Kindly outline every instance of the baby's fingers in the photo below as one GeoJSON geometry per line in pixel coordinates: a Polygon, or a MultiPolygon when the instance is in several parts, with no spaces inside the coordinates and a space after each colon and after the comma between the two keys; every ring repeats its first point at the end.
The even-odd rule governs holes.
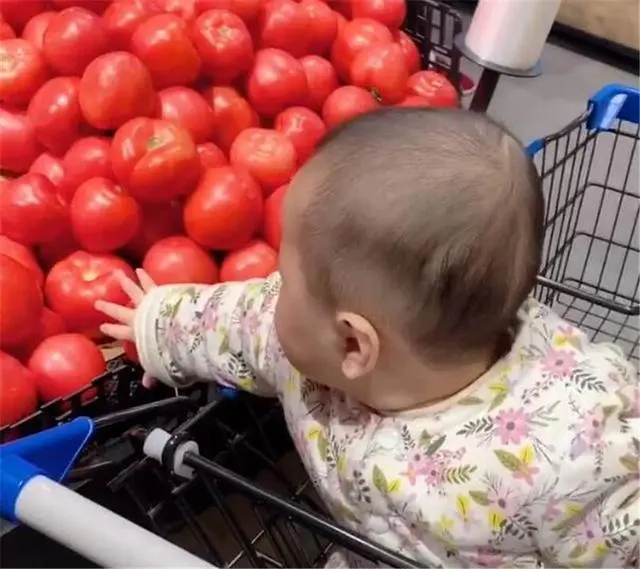
{"type": "Polygon", "coordinates": [[[129,297],[133,301],[134,306],[138,306],[144,297],[145,291],[137,284],[131,279],[122,272],[117,272],[115,276],[118,282],[123,290],[129,297]]]}
{"type": "Polygon", "coordinates": [[[110,337],[117,340],[126,341],[135,341],[134,335],[132,327],[127,325],[106,323],[100,326],[100,332],[106,336],[110,337]]]}
{"type": "Polygon", "coordinates": [[[148,292],[157,286],[150,276],[145,270],[140,268],[136,270],[136,274],[139,280],[141,286],[144,292],[148,292]]]}
{"type": "Polygon", "coordinates": [[[101,300],[97,300],[94,305],[95,309],[123,324],[130,326],[132,326],[135,318],[135,310],[131,308],[123,306],[113,303],[101,300]]]}

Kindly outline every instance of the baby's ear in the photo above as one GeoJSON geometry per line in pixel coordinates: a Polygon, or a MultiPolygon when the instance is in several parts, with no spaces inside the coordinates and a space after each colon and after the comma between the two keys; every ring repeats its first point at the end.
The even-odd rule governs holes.
{"type": "Polygon", "coordinates": [[[377,364],[380,348],[379,336],[376,330],[367,319],[358,314],[349,312],[339,312],[336,316],[338,330],[343,346],[341,369],[346,379],[355,380],[371,372],[377,364]]]}

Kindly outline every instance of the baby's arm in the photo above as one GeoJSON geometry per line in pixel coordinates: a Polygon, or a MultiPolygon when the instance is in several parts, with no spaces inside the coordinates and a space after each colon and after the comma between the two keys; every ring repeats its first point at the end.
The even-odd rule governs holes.
{"type": "Polygon", "coordinates": [[[154,288],[144,297],[137,309],[133,328],[140,361],[147,374],[171,386],[182,387],[197,381],[212,381],[267,396],[277,396],[275,363],[284,361],[280,354],[273,324],[273,317],[280,284],[279,273],[268,278],[240,283],[226,283],[215,285],[167,285],[154,288]]]}

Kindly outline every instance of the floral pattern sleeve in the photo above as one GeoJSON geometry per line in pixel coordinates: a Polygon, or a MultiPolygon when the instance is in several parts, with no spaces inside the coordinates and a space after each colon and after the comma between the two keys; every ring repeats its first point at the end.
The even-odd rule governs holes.
{"type": "Polygon", "coordinates": [[[176,387],[184,387],[196,381],[216,381],[221,384],[266,396],[277,396],[277,390],[274,358],[279,349],[273,326],[273,316],[281,279],[277,273],[268,278],[240,283],[226,283],[215,285],[171,285],[158,287],[146,296],[138,309],[134,326],[136,343],[142,366],[151,375],[164,383],[176,387]]]}

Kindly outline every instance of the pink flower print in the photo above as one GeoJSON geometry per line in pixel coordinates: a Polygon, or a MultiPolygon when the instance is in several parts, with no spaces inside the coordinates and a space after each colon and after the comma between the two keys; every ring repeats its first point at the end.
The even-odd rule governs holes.
{"type": "Polygon", "coordinates": [[[549,497],[543,516],[543,520],[550,523],[554,522],[561,516],[562,512],[559,507],[560,499],[556,496],[553,495],[549,497]]]}
{"type": "Polygon", "coordinates": [[[505,488],[500,485],[491,488],[487,493],[487,497],[491,504],[497,508],[499,512],[503,514],[505,518],[509,518],[517,512],[520,507],[520,504],[513,492],[509,488],[505,488]]]}
{"type": "Polygon", "coordinates": [[[219,318],[219,313],[217,303],[212,302],[208,302],[205,307],[203,311],[202,318],[202,323],[204,331],[210,330],[214,330],[217,326],[219,318]]]}
{"type": "Polygon", "coordinates": [[[571,375],[571,374],[577,365],[577,362],[571,352],[564,350],[555,350],[551,349],[547,354],[541,364],[543,369],[553,377],[558,378],[565,378],[571,375]]]}
{"type": "Polygon", "coordinates": [[[504,563],[502,556],[497,551],[492,548],[487,546],[477,548],[474,561],[477,566],[492,568],[502,567],[504,563]]]}
{"type": "Polygon", "coordinates": [[[171,321],[168,332],[168,339],[169,343],[175,346],[183,343],[186,339],[187,334],[185,329],[179,322],[179,321],[175,319],[171,321]]]}
{"type": "Polygon", "coordinates": [[[401,474],[407,477],[412,487],[416,485],[417,479],[418,471],[414,462],[410,461],[409,462],[405,471],[401,472],[401,474]]]}
{"type": "Polygon", "coordinates": [[[500,437],[502,444],[518,444],[529,436],[531,416],[520,409],[509,409],[500,411],[494,419],[494,424],[496,428],[497,435],[500,437]]]}
{"type": "Polygon", "coordinates": [[[245,320],[245,324],[250,335],[255,335],[258,330],[260,323],[260,314],[255,311],[247,314],[245,320]]]}
{"type": "Polygon", "coordinates": [[[529,486],[533,486],[534,483],[533,478],[539,471],[539,468],[531,465],[522,464],[518,470],[513,473],[514,478],[522,480],[528,484],[529,486]]]}
{"type": "Polygon", "coordinates": [[[423,476],[426,484],[433,487],[441,485],[443,480],[444,462],[435,457],[427,457],[420,463],[419,470],[419,474],[423,476]]]}
{"type": "Polygon", "coordinates": [[[600,517],[601,513],[598,508],[592,508],[581,522],[574,527],[570,534],[577,544],[587,547],[599,544],[604,541],[604,534],[600,522],[600,517]]]}
{"type": "Polygon", "coordinates": [[[605,426],[605,417],[601,409],[597,409],[587,413],[583,418],[580,430],[581,437],[587,444],[593,448],[601,442],[605,426]]]}

